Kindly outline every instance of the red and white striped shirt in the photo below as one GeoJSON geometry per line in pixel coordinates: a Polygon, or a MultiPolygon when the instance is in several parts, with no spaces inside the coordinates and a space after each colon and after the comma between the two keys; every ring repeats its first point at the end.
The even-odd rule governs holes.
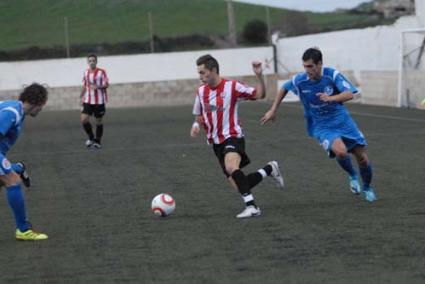
{"type": "Polygon", "coordinates": [[[108,100],[106,88],[101,88],[107,86],[108,82],[108,78],[104,69],[97,68],[92,71],[89,68],[85,71],[83,79],[83,85],[85,88],[85,92],[83,98],[83,103],[95,105],[105,104],[108,100]],[[92,86],[94,85],[102,89],[94,89],[92,86]]]}
{"type": "Polygon", "coordinates": [[[218,86],[214,89],[205,84],[199,87],[197,92],[193,109],[193,115],[202,115],[204,122],[204,126],[209,143],[220,144],[230,137],[240,138],[244,136],[242,127],[238,117],[238,100],[256,100],[256,89],[234,80],[228,80],[222,79],[218,86]]]}

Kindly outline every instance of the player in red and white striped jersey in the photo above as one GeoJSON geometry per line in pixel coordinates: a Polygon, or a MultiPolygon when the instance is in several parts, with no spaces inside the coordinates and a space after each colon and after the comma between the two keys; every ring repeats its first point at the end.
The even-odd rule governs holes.
{"type": "Polygon", "coordinates": [[[86,146],[89,147],[93,146],[98,149],[101,147],[101,140],[103,133],[103,117],[106,112],[105,105],[108,99],[107,94],[107,89],[109,85],[108,78],[105,70],[97,67],[97,55],[92,54],[87,57],[89,68],[85,71],[83,79],[83,85],[80,96],[81,98],[82,109],[81,114],[81,122],[84,129],[88,136],[88,140],[86,142],[86,146]],[[96,136],[94,136],[90,120],[90,116],[94,116],[96,120],[96,136]]]}
{"type": "Polygon", "coordinates": [[[284,183],[277,161],[270,161],[264,168],[260,169],[256,172],[246,175],[242,172],[242,168],[250,163],[249,158],[245,152],[245,144],[244,133],[238,117],[238,106],[240,100],[250,100],[263,99],[265,96],[265,85],[260,62],[253,62],[253,69],[258,81],[257,87],[251,87],[234,80],[227,80],[220,77],[219,72],[219,65],[216,59],[207,53],[196,61],[199,77],[203,85],[198,88],[192,113],[196,116],[196,120],[192,126],[191,131],[191,137],[197,137],[200,131],[200,125],[202,125],[206,133],[209,144],[213,144],[213,149],[225,174],[228,178],[231,184],[238,189],[246,205],[246,209],[235,217],[240,218],[246,218],[261,215],[260,208],[256,206],[251,190],[255,186],[266,176],[272,176],[276,181],[279,187],[283,188],[284,183]]]}

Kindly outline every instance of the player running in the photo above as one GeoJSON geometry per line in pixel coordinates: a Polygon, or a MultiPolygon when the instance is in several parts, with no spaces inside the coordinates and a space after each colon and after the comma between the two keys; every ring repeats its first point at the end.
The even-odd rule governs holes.
{"type": "Polygon", "coordinates": [[[371,185],[372,175],[372,168],[366,150],[367,143],[363,135],[345,107],[343,103],[352,99],[358,91],[339,71],[322,65],[322,52],[316,48],[309,48],[304,53],[302,59],[305,72],[297,74],[283,85],[275,99],[270,109],[261,119],[261,123],[264,124],[275,119],[278,108],[282,100],[289,91],[299,96],[304,108],[304,113],[308,134],[316,138],[332,159],[336,157],[337,163],[349,174],[349,188],[355,195],[362,192],[357,172],[352,165],[349,153],[353,154],[358,162],[360,174],[363,182],[363,192],[367,201],[374,202],[377,198],[371,185]]]}
{"type": "Polygon", "coordinates": [[[8,202],[14,214],[16,225],[16,240],[44,240],[49,237],[45,234],[35,232],[32,228],[31,224],[27,221],[24,198],[21,189],[21,180],[26,186],[30,187],[30,180],[26,172],[25,167],[22,163],[11,164],[6,157],[6,153],[15,143],[22,129],[24,119],[27,114],[34,117],[40,112],[47,101],[48,97],[47,89],[38,84],[34,83],[24,89],[20,95],[18,100],[13,100],[0,102],[0,186],[6,187],[7,196],[8,202]]]}
{"type": "Polygon", "coordinates": [[[238,102],[241,100],[250,100],[263,99],[265,96],[265,86],[262,71],[261,63],[253,63],[253,69],[258,81],[256,88],[251,87],[234,80],[227,80],[220,77],[219,72],[219,65],[216,59],[209,54],[199,57],[196,63],[199,77],[203,85],[198,88],[193,109],[193,113],[197,118],[191,129],[191,137],[197,137],[200,131],[200,125],[202,125],[207,135],[208,142],[213,145],[213,149],[218,159],[224,173],[232,185],[238,189],[246,205],[246,209],[235,217],[240,218],[247,218],[261,215],[261,209],[255,204],[251,189],[259,183],[267,176],[273,176],[279,187],[283,188],[284,183],[277,161],[270,161],[265,167],[246,176],[241,169],[250,163],[250,160],[245,152],[245,144],[244,133],[238,118],[238,102]]]}

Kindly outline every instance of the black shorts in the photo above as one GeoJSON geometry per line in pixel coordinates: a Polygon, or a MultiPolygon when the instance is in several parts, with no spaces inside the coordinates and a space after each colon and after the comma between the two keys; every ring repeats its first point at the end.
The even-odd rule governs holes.
{"type": "Polygon", "coordinates": [[[227,138],[223,143],[219,144],[213,144],[213,149],[217,157],[222,168],[224,174],[228,177],[230,176],[227,172],[225,167],[224,158],[227,153],[233,152],[238,153],[241,157],[240,169],[244,167],[250,163],[250,159],[249,158],[245,152],[245,139],[243,138],[227,138]]]}
{"type": "Polygon", "coordinates": [[[100,105],[90,104],[84,103],[83,106],[81,113],[82,113],[86,114],[90,116],[94,115],[94,117],[99,118],[103,117],[106,111],[105,106],[105,104],[98,104],[100,105]]]}

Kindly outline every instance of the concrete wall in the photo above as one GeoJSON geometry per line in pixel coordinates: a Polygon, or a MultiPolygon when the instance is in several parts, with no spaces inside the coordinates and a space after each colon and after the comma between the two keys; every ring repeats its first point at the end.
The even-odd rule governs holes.
{"type": "Polygon", "coordinates": [[[365,70],[385,71],[392,70],[398,70],[399,65],[400,43],[400,38],[401,30],[417,26],[416,18],[412,16],[400,18],[393,26],[380,26],[372,28],[348,30],[336,32],[323,33],[319,34],[279,39],[277,45],[278,49],[279,67],[279,73],[286,73],[288,69],[290,72],[298,71],[302,71],[302,63],[301,58],[303,53],[307,48],[314,47],[318,47],[322,50],[324,57],[324,64],[342,70],[352,70],[357,78],[360,79],[360,71],[365,70]]]}
{"type": "Polygon", "coordinates": [[[360,102],[369,104],[389,106],[395,106],[397,103],[397,99],[398,71],[361,71],[360,74],[362,84],[361,85],[361,93],[360,102]]]}
{"type": "MultiPolygon", "coordinates": [[[[107,56],[98,58],[98,66],[106,69],[111,84],[150,82],[193,79],[198,78],[195,62],[199,56],[208,53],[216,57],[220,64],[221,73],[226,76],[243,76],[252,74],[251,61],[258,60],[265,62],[273,57],[272,47],[260,47],[258,48],[248,48],[217,50],[208,50],[188,52],[179,52],[118,56],[107,56]]],[[[48,85],[53,88],[60,87],[81,86],[84,71],[87,67],[86,58],[42,60],[19,62],[8,62],[0,63],[0,91],[21,89],[23,85],[36,81],[48,85]]],[[[265,70],[265,74],[269,74],[274,71],[269,68],[265,70]]]]}
{"type": "MultiPolygon", "coordinates": [[[[220,64],[220,72],[224,77],[245,80],[254,84],[251,62],[257,60],[264,62],[269,62],[273,55],[272,47],[262,47],[258,48],[250,48],[167,53],[159,54],[149,54],[125,56],[111,56],[99,58],[98,66],[106,69],[110,82],[108,107],[132,107],[166,105],[191,104],[197,87],[199,83],[195,61],[199,56],[208,53],[216,57],[220,64]]],[[[15,98],[24,84],[28,84],[32,82],[39,82],[48,85],[50,95],[46,110],[78,109],[83,73],[87,67],[86,58],[75,58],[73,59],[63,59],[0,63],[0,100],[15,98]]],[[[273,81],[272,68],[265,66],[264,74],[271,74],[266,77],[273,81]]],[[[270,88],[275,91],[274,80],[270,88]]]]}
{"type": "MultiPolygon", "coordinates": [[[[196,79],[189,79],[187,80],[177,80],[153,82],[135,83],[112,84],[108,90],[109,101],[106,107],[138,107],[157,106],[182,105],[193,104],[195,92],[200,81],[196,79]]],[[[49,100],[44,110],[62,110],[79,109],[79,95],[82,87],[63,87],[49,88],[49,100]]],[[[273,74],[265,76],[268,94],[267,99],[273,99],[277,91],[276,82],[279,78],[279,76],[273,74]]],[[[19,91],[15,90],[7,90],[5,91],[0,91],[0,100],[16,99],[18,95],[19,91]]],[[[234,78],[255,86],[256,82],[255,76],[239,76],[234,78]]]]}

